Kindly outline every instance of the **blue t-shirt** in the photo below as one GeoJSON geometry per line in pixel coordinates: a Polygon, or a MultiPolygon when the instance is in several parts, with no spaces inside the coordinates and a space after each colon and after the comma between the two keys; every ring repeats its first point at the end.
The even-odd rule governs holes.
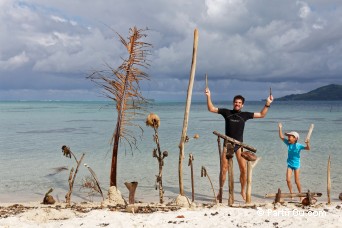
{"type": "Polygon", "coordinates": [[[295,168],[300,168],[300,151],[305,148],[305,146],[299,143],[291,144],[289,144],[288,140],[284,138],[284,143],[287,145],[288,149],[288,157],[287,162],[288,166],[295,168]]]}

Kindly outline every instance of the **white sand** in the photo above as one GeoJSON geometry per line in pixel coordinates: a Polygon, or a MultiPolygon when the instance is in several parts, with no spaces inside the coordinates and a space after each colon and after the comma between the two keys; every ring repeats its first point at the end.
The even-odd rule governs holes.
{"type": "MultiPolygon", "coordinates": [[[[106,206],[102,209],[97,209],[84,213],[64,208],[66,206],[62,204],[60,209],[54,205],[50,207],[37,202],[35,203],[25,203],[24,206],[35,207],[26,211],[26,212],[0,219],[0,227],[104,227],[183,227],[311,227],[342,227],[342,202],[335,202],[330,205],[323,203],[318,203],[310,207],[300,207],[292,203],[286,203],[283,205],[276,205],[276,210],[273,204],[269,203],[251,208],[240,208],[230,207],[223,205],[216,205],[210,208],[206,208],[201,205],[193,209],[187,209],[183,208],[176,211],[159,211],[152,213],[130,213],[126,212],[112,211],[106,206]]],[[[86,206],[77,204],[89,209],[92,205],[87,204],[86,206]]],[[[1,207],[8,206],[13,204],[2,204],[1,207]]]]}

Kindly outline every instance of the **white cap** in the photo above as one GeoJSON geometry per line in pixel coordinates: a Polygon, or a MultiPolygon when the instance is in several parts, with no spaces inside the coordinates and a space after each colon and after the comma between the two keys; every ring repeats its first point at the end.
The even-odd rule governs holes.
{"type": "Polygon", "coordinates": [[[292,135],[293,136],[298,140],[299,140],[299,135],[296,131],[292,131],[288,133],[285,133],[286,136],[292,135]]]}

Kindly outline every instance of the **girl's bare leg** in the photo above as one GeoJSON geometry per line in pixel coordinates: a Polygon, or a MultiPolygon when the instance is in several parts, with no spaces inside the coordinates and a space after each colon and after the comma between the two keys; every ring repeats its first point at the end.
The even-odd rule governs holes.
{"type": "MultiPolygon", "coordinates": [[[[295,182],[297,186],[298,192],[301,193],[301,185],[299,176],[300,172],[300,169],[298,169],[294,171],[295,182]]],[[[302,197],[300,197],[300,202],[302,201],[302,197]]]]}
{"type": "Polygon", "coordinates": [[[291,194],[292,192],[293,194],[292,189],[291,177],[292,175],[292,169],[288,168],[287,167],[286,177],[287,185],[291,194]]]}

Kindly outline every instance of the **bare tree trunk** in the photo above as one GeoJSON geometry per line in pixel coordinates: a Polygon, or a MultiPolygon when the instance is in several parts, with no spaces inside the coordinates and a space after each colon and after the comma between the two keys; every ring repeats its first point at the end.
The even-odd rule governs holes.
{"type": "MultiPolygon", "coordinates": [[[[117,186],[117,163],[118,157],[117,159],[118,154],[119,140],[120,139],[119,132],[120,130],[118,126],[119,126],[119,123],[117,123],[116,131],[115,133],[113,146],[113,150],[111,166],[110,179],[110,186],[117,186]]],[[[119,115],[117,117],[121,119],[119,115]]]]}
{"type": "Polygon", "coordinates": [[[187,129],[188,125],[188,121],[191,103],[192,92],[195,75],[196,65],[197,50],[198,42],[198,31],[196,28],[194,31],[194,37],[193,52],[192,63],[189,82],[187,94],[186,106],[185,111],[183,123],[183,128],[180,142],[179,147],[180,151],[179,156],[179,182],[180,196],[184,196],[183,175],[183,171],[182,162],[184,158],[184,145],[186,137],[187,129]]]}

